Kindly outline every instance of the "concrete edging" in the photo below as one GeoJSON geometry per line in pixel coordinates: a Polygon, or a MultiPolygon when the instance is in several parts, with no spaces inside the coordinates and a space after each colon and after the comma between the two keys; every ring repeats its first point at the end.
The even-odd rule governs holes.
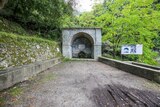
{"type": "Polygon", "coordinates": [[[131,73],[144,78],[154,81],[158,83],[160,83],[160,70],[157,70],[141,66],[135,65],[136,64],[127,63],[125,62],[112,59],[103,57],[99,57],[98,61],[99,59],[99,61],[111,66],[127,72],[131,73]]]}
{"type": "Polygon", "coordinates": [[[145,67],[157,70],[160,70],[160,67],[150,65],[141,63],[133,62],[132,63],[132,64],[145,67]]]}
{"type": "Polygon", "coordinates": [[[57,64],[61,62],[61,58],[54,58],[56,59],[47,60],[39,62],[36,62],[28,65],[24,65],[19,67],[11,68],[5,70],[1,72],[0,77],[0,91],[4,89],[6,89],[18,83],[26,80],[33,76],[34,76],[39,73],[51,67],[52,67],[57,64]]]}

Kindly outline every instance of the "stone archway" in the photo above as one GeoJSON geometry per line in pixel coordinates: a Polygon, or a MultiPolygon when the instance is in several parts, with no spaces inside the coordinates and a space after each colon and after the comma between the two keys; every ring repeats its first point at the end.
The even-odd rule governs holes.
{"type": "Polygon", "coordinates": [[[94,60],[94,43],[93,38],[89,35],[85,33],[81,32],[76,34],[75,34],[72,39],[72,46],[71,44],[72,50],[72,58],[93,58],[94,60]]]}
{"type": "Polygon", "coordinates": [[[99,28],[64,28],[62,31],[62,49],[63,56],[67,58],[89,58],[98,59],[99,56],[101,56],[101,44],[102,46],[101,39],[101,29],[99,28]]]}

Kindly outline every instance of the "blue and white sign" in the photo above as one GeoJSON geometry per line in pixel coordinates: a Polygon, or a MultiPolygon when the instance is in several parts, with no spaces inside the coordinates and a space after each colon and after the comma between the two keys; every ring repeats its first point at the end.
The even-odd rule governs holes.
{"type": "Polygon", "coordinates": [[[121,49],[121,54],[133,54],[142,55],[143,53],[143,45],[142,44],[138,44],[136,45],[123,45],[121,49]]]}

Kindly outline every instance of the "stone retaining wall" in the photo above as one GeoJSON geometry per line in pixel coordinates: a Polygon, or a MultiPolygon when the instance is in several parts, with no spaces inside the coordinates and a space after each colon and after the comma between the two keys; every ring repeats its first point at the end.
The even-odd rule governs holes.
{"type": "Polygon", "coordinates": [[[149,68],[136,65],[129,63],[116,60],[102,57],[99,57],[99,61],[111,66],[127,72],[131,73],[144,78],[154,81],[158,83],[160,83],[160,70],[153,69],[149,68]]]}
{"type": "Polygon", "coordinates": [[[48,60],[55,58],[61,57],[62,56],[60,50],[60,48],[57,42],[40,38],[28,36],[23,36],[15,34],[12,34],[4,32],[0,32],[0,70],[3,70],[7,69],[11,67],[15,67],[19,66],[26,65],[37,62],[41,61],[48,60]]]}
{"type": "Polygon", "coordinates": [[[39,73],[49,68],[54,66],[54,65],[59,63],[61,62],[61,58],[56,58],[54,59],[49,60],[38,62],[37,62],[27,65],[19,66],[21,67],[10,68],[6,70],[2,71],[0,71],[0,91],[4,89],[8,88],[16,84],[17,83],[21,82],[28,79],[33,76],[34,76],[39,73]]]}

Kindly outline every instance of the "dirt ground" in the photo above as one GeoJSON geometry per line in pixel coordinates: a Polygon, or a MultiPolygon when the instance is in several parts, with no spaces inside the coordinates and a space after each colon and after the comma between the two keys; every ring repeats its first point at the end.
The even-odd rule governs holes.
{"type": "MultiPolygon", "coordinates": [[[[110,107],[117,106],[122,103],[115,97],[123,98],[124,94],[123,92],[129,93],[133,94],[140,95],[136,93],[144,93],[141,98],[147,93],[154,98],[156,102],[153,101],[153,106],[158,106],[160,103],[160,85],[151,81],[122,71],[104,64],[99,62],[89,61],[69,61],[57,65],[39,74],[35,77],[28,81],[22,83],[17,86],[22,89],[21,94],[14,96],[14,99],[8,95],[8,97],[3,91],[5,102],[4,107],[110,107]],[[111,103],[117,103],[112,105],[107,99],[111,95],[102,95],[110,92],[112,97],[114,97],[114,101],[111,103]],[[109,90],[105,93],[104,90],[109,90]],[[121,88],[115,88],[119,86],[121,88]]],[[[141,101],[136,103],[143,104],[143,106],[149,106],[141,101]]],[[[132,105],[134,103],[133,99],[128,100],[128,97],[125,101],[131,101],[132,105]]],[[[125,107],[127,107],[130,105],[121,104],[125,107]]],[[[130,94],[125,95],[131,98],[130,94]]],[[[149,102],[146,98],[146,103],[149,102]]],[[[150,103],[152,106],[152,101],[150,103]]]]}

